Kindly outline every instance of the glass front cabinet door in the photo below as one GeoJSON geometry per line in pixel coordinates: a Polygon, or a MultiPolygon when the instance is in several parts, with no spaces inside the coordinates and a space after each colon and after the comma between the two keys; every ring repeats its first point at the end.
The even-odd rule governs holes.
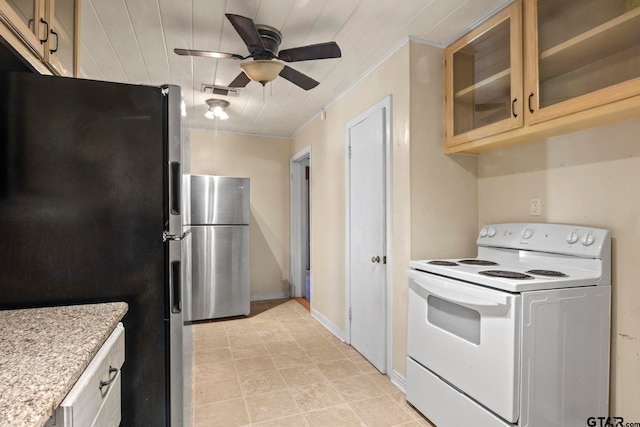
{"type": "Polygon", "coordinates": [[[445,49],[445,132],[446,146],[450,147],[523,126],[523,120],[522,21],[522,6],[519,0],[512,4],[445,49]]]}
{"type": "Polygon", "coordinates": [[[77,60],[76,53],[76,25],[77,21],[76,0],[49,0],[47,6],[47,15],[51,24],[49,45],[45,53],[45,61],[51,65],[55,69],[58,74],[65,76],[77,76],[76,67],[77,60]]]}
{"type": "Polygon", "coordinates": [[[527,123],[534,124],[610,103],[640,94],[640,0],[525,0],[525,45],[526,59],[525,86],[527,123]]]}
{"type": "Polygon", "coordinates": [[[44,18],[44,12],[45,4],[44,0],[0,0],[0,19],[15,33],[20,34],[22,41],[28,45],[39,57],[43,58],[48,31],[48,24],[44,18]]]}

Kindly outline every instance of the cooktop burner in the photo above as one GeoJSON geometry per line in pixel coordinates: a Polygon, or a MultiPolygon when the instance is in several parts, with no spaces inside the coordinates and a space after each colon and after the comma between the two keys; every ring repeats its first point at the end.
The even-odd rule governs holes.
{"type": "Polygon", "coordinates": [[[558,271],[548,270],[543,270],[536,269],[532,270],[529,270],[525,272],[531,274],[535,275],[551,277],[568,277],[568,275],[564,273],[558,271]]]}
{"type": "Polygon", "coordinates": [[[491,261],[479,259],[464,259],[459,261],[459,263],[471,265],[486,266],[493,266],[498,265],[498,263],[491,261]]]}
{"type": "Polygon", "coordinates": [[[522,280],[531,279],[535,278],[533,276],[526,274],[512,271],[496,270],[485,270],[478,273],[486,276],[504,278],[522,280]]]}
{"type": "Polygon", "coordinates": [[[433,260],[435,261],[429,261],[428,264],[436,265],[441,266],[458,266],[460,265],[456,263],[451,261],[437,260],[433,260]]]}

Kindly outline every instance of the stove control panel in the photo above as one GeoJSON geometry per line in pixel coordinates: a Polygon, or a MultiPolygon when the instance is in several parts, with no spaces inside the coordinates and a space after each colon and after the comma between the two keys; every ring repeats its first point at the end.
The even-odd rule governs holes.
{"type": "Polygon", "coordinates": [[[504,224],[488,224],[481,228],[477,241],[479,246],[508,248],[547,252],[587,257],[600,258],[603,250],[610,251],[610,231],[603,229],[571,225],[543,223],[506,223],[504,224]]]}

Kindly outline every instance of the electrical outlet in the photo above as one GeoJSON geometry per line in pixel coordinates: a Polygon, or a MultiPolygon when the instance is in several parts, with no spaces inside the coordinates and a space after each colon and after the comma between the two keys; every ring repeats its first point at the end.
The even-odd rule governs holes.
{"type": "Polygon", "coordinates": [[[540,198],[535,198],[530,200],[530,215],[533,216],[541,216],[542,207],[540,198]]]}

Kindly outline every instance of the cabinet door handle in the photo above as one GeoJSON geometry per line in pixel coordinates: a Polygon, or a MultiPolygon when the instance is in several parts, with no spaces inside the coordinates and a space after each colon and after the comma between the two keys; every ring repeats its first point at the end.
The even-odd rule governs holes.
{"type": "Polygon", "coordinates": [[[54,53],[57,52],[59,45],[59,37],[58,33],[53,30],[51,30],[50,33],[56,36],[56,40],[55,47],[54,49],[50,49],[50,53],[54,53]]]}
{"type": "Polygon", "coordinates": [[[40,39],[41,44],[42,44],[48,41],[49,35],[49,23],[42,18],[40,18],[40,22],[45,24],[46,25],[46,29],[45,32],[46,36],[44,40],[40,39]]]}
{"type": "Polygon", "coordinates": [[[512,102],[512,114],[514,118],[517,118],[518,116],[515,111],[515,103],[517,102],[517,98],[514,98],[512,102]]]}
{"type": "Polygon", "coordinates": [[[106,381],[100,381],[99,388],[101,392],[104,387],[108,387],[115,379],[117,375],[118,369],[110,366],[109,369],[109,379],[106,381]]]}
{"type": "Polygon", "coordinates": [[[533,113],[534,111],[533,107],[532,109],[531,101],[534,95],[535,94],[531,93],[530,94],[528,98],[528,106],[530,113],[533,113]]]}

